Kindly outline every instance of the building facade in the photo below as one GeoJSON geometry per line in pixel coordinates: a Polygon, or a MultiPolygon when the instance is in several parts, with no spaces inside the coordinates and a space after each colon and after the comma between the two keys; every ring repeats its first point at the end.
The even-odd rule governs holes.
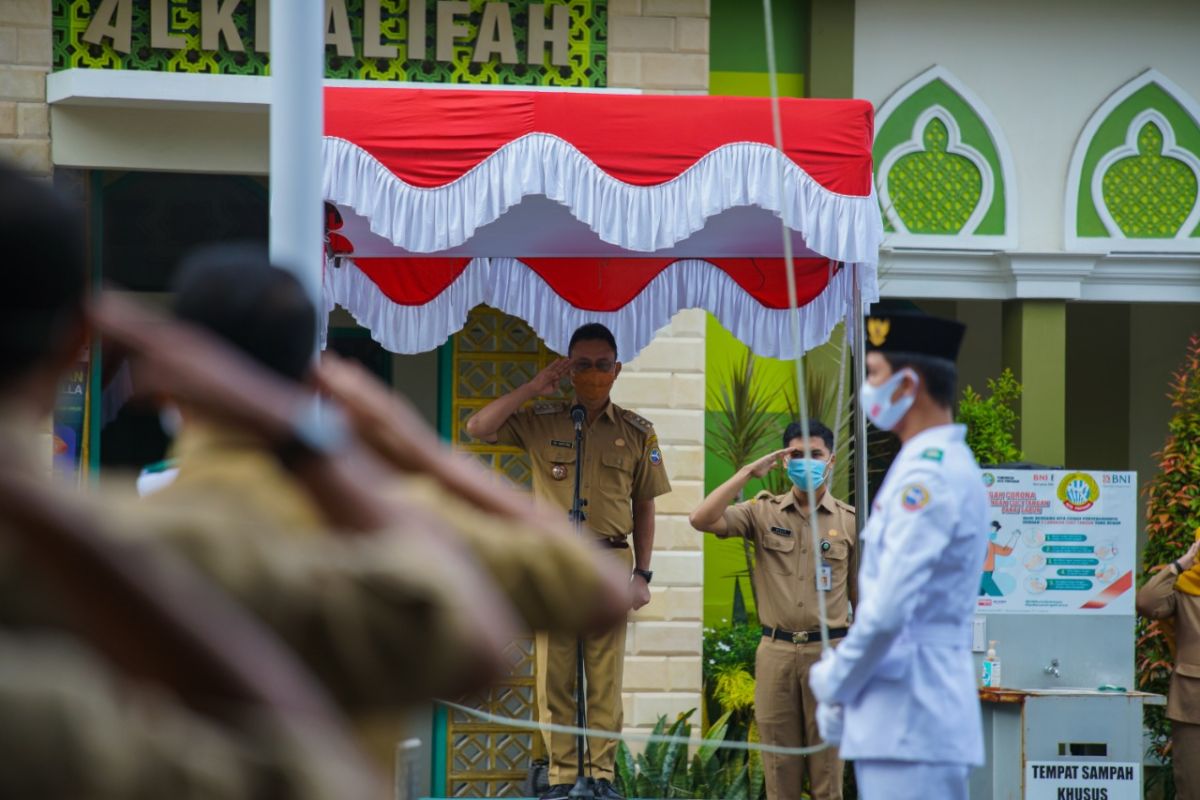
{"type": "MultiPolygon", "coordinates": [[[[1081,3],[794,0],[774,3],[779,92],[788,96],[865,98],[876,105],[875,181],[887,230],[881,261],[882,293],[969,324],[961,365],[962,381],[978,388],[1009,366],[1024,385],[1019,444],[1033,463],[1152,474],[1170,410],[1163,393],[1191,332],[1200,327],[1200,177],[1200,6],[1183,0],[1081,3]]],[[[216,238],[265,238],[267,228],[269,5],[265,0],[6,0],[0,4],[0,156],[77,193],[90,215],[92,273],[156,300],[166,291],[173,264],[188,246],[216,238]]],[[[565,0],[455,3],[414,0],[328,0],[326,77],[335,81],[450,83],[754,95],[769,93],[761,8],[738,0],[565,0]]],[[[742,348],[704,311],[684,311],[623,372],[615,399],[655,422],[675,491],[660,500],[652,603],[633,618],[626,652],[626,724],[636,729],[701,705],[701,627],[728,618],[743,558],[739,547],[703,539],[687,526],[686,513],[731,470],[705,449],[721,379],[742,348]]],[[[520,458],[464,440],[460,416],[509,388],[550,356],[523,322],[482,308],[438,351],[402,357],[383,352],[344,312],[335,312],[330,346],[359,357],[414,402],[444,434],[513,479],[523,480],[520,458]]],[[[430,789],[450,796],[512,791],[537,743],[431,710],[416,717],[410,732],[430,742],[430,789]]],[[[74,388],[86,387],[88,413],[59,421],[67,450],[91,468],[134,467],[151,460],[166,442],[155,421],[105,408],[97,353],[74,388]]],[[[482,705],[528,717],[532,708],[532,675],[517,674],[482,705]]],[[[775,362],[762,371],[789,381],[792,366],[775,362]]]]}

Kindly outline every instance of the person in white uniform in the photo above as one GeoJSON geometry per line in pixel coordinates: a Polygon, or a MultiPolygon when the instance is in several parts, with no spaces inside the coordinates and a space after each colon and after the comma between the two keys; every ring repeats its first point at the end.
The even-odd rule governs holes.
{"type": "Polygon", "coordinates": [[[956,391],[956,360],[965,328],[956,322],[913,313],[872,315],[867,321],[867,383],[859,389],[863,411],[876,427],[896,433],[903,445],[874,500],[861,540],[860,605],[847,638],[811,669],[810,686],[819,703],[818,720],[824,740],[840,745],[841,758],[854,761],[859,794],[865,800],[966,799],[969,768],[983,763],[982,723],[970,642],[970,632],[988,540],[988,507],[980,469],[965,442],[965,427],[953,424],[952,407],[956,391]]]}

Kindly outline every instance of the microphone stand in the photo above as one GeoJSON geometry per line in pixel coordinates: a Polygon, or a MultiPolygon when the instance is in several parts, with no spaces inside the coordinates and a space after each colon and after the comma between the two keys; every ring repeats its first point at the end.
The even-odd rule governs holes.
{"type": "MultiPolygon", "coordinates": [[[[584,423],[586,419],[586,409],[577,402],[570,411],[574,427],[575,465],[573,499],[569,517],[578,534],[582,535],[586,515],[583,509],[587,501],[581,497],[581,488],[584,442],[584,423]]],[[[567,796],[573,800],[595,800],[595,789],[591,779],[585,775],[585,760],[586,736],[580,732],[577,736],[577,777],[574,786],[567,796]]],[[[581,635],[577,640],[576,655],[576,726],[581,729],[586,727],[586,707],[584,655],[583,639],[581,635]]]]}

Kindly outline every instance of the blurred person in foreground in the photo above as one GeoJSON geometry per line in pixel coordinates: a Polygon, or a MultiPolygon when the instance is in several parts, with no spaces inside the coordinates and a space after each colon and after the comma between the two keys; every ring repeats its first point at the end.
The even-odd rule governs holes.
{"type": "MultiPolygon", "coordinates": [[[[459,543],[452,526],[404,501],[383,498],[388,469],[346,437],[332,436],[313,423],[311,394],[267,374],[208,337],[146,316],[112,298],[95,310],[93,319],[111,344],[131,357],[148,394],[164,393],[233,429],[251,430],[314,500],[327,529],[349,534],[300,539],[212,504],[130,510],[106,496],[87,502],[36,482],[19,496],[48,492],[40,510],[84,507],[75,517],[96,528],[88,542],[159,563],[181,554],[283,636],[339,696],[397,703],[475,688],[503,668],[503,649],[516,633],[507,602],[459,543]]],[[[280,745],[304,730],[267,731],[193,712],[184,698],[160,697],[161,681],[149,680],[152,703],[139,703],[146,680],[122,661],[133,652],[154,663],[166,658],[161,637],[118,632],[119,647],[95,648],[113,636],[82,637],[73,629],[60,590],[28,568],[33,563],[71,563],[71,559],[45,559],[44,541],[11,505],[0,508],[0,633],[31,637],[27,645],[7,647],[0,697],[0,735],[13,757],[0,782],[2,796],[75,797],[366,797],[344,774],[353,760],[327,748],[280,745]],[[59,664],[75,692],[54,691],[52,664],[59,664]],[[324,784],[309,778],[324,773],[324,784]]],[[[0,171],[0,242],[15,263],[38,264],[38,269],[14,271],[0,313],[0,473],[7,477],[38,473],[37,432],[53,407],[59,374],[76,359],[87,327],[78,218],[56,202],[47,190],[10,172],[0,171]]],[[[102,608],[110,594],[101,586],[73,604],[76,609],[102,608]]]]}
{"type": "MultiPolygon", "coordinates": [[[[136,799],[147,798],[378,798],[380,784],[339,729],[341,724],[320,690],[269,633],[164,549],[127,545],[102,530],[105,509],[48,484],[39,433],[54,405],[60,374],[75,361],[85,335],[83,242],[79,218],[45,187],[0,165],[0,246],[11,265],[8,290],[0,298],[0,751],[4,752],[0,797],[136,799]]],[[[221,369],[221,352],[186,347],[180,357],[203,356],[221,369]]]]}
{"type": "Polygon", "coordinates": [[[1161,566],[1156,573],[1136,594],[1137,613],[1148,619],[1160,620],[1174,658],[1166,712],[1167,718],[1171,720],[1171,740],[1173,768],[1176,792],[1180,800],[1195,800],[1200,797],[1200,562],[1200,528],[1196,528],[1194,541],[1184,554],[1170,564],[1161,566]]]}
{"type": "MultiPolygon", "coordinates": [[[[265,250],[251,245],[220,245],[202,248],[183,261],[175,287],[172,312],[176,319],[209,331],[297,389],[311,392],[317,382],[346,408],[355,429],[397,473],[389,471],[387,495],[425,511],[450,527],[529,627],[573,633],[613,622],[627,609],[627,586],[618,571],[569,532],[565,523],[537,512],[524,496],[493,483],[491,476],[473,463],[454,457],[415,413],[359,367],[330,355],[314,373],[311,352],[317,312],[294,276],[267,263],[265,250]]],[[[147,503],[160,508],[216,505],[264,527],[282,529],[301,539],[320,535],[324,523],[320,511],[305,489],[253,435],[180,402],[181,426],[171,454],[179,472],[170,485],[149,496],[147,503]]],[[[401,729],[388,688],[368,685],[347,687],[342,699],[352,708],[369,749],[383,764],[391,761],[401,729]]],[[[395,676],[379,675],[373,681],[394,684],[397,692],[405,690],[395,676]]],[[[423,571],[425,563],[408,563],[407,570],[423,571]]],[[[469,578],[467,574],[452,576],[452,585],[469,578]]]]}
{"type": "Polygon", "coordinates": [[[816,717],[824,740],[839,745],[842,758],[854,761],[859,795],[866,800],[966,800],[969,768],[983,763],[982,721],[971,644],[971,627],[987,545],[988,505],[980,471],[965,441],[966,426],[952,424],[957,373],[955,363],[965,328],[956,322],[918,314],[879,314],[867,319],[867,383],[859,388],[861,409],[877,428],[894,432],[903,444],[874,500],[871,516],[861,535],[863,554],[854,624],[838,649],[827,651],[810,672],[810,684],[819,704],[816,717]]]}

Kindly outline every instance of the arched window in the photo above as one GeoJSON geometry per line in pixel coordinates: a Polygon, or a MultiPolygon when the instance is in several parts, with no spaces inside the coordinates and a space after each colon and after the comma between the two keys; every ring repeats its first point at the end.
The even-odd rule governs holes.
{"type": "Polygon", "coordinates": [[[903,246],[1003,249],[1015,246],[1014,180],[1011,153],[988,109],[946,69],[936,65],[899,88],[878,111],[874,152],[877,190],[885,220],[885,243],[903,246]]]}
{"type": "Polygon", "coordinates": [[[1067,184],[1065,229],[1067,250],[1186,253],[1200,252],[1200,107],[1178,87],[1155,70],[1148,70],[1110,96],[1094,113],[1083,130],[1071,160],[1067,184]]]}

